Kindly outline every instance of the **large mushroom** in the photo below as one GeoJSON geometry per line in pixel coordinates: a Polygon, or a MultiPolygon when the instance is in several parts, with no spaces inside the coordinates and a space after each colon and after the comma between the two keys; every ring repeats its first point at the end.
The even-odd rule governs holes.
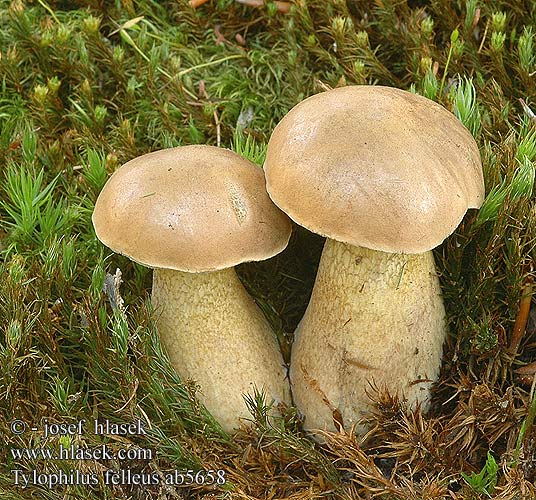
{"type": "Polygon", "coordinates": [[[156,312],[158,331],[172,364],[181,377],[194,379],[200,385],[200,400],[227,431],[237,428],[241,419],[249,415],[243,396],[256,390],[265,392],[268,401],[289,403],[290,393],[284,362],[276,338],[263,314],[242,286],[232,266],[243,262],[264,260],[282,251],[287,245],[291,230],[290,221],[268,198],[262,169],[229,150],[208,146],[186,146],[153,152],[131,160],[113,174],[98,197],[93,215],[93,222],[98,238],[113,250],[154,269],[152,299],[156,312]]]}
{"type": "Polygon", "coordinates": [[[273,201],[297,223],[314,232],[327,237],[310,302],[296,332],[292,351],[290,375],[294,401],[305,417],[304,429],[335,429],[334,418],[349,428],[370,411],[370,388],[374,386],[405,398],[412,407],[420,402],[425,410],[429,402],[431,384],[437,379],[447,330],[443,303],[432,250],[454,231],[468,209],[480,207],[484,196],[483,174],[478,148],[471,134],[451,113],[435,102],[399,89],[377,86],[351,86],[332,90],[310,97],[293,108],[276,127],[269,142],[265,167],[268,192],[273,201]]]}

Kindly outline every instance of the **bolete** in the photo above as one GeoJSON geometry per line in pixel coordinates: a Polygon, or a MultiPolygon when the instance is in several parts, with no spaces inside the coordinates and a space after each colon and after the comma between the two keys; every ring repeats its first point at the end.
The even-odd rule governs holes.
{"type": "Polygon", "coordinates": [[[268,401],[289,403],[290,393],[284,362],[276,338],[263,314],[243,287],[232,267],[240,263],[267,259],[285,249],[291,233],[291,222],[268,198],[262,169],[229,150],[208,146],[195,145],[167,149],[143,155],[128,162],[113,174],[98,197],[93,215],[93,222],[97,236],[105,245],[141,264],[154,268],[152,295],[159,335],[174,367],[181,377],[194,379],[200,385],[200,400],[228,432],[238,427],[240,419],[249,415],[243,395],[256,389],[265,393],[268,401]]]}
{"type": "Polygon", "coordinates": [[[468,209],[480,207],[484,196],[483,176],[478,147],[470,133],[455,116],[435,102],[402,90],[379,86],[349,86],[314,95],[295,106],[275,128],[269,142],[265,166],[268,192],[273,201],[296,222],[311,231],[327,237],[309,305],[296,331],[292,350],[290,376],[294,401],[305,417],[305,429],[335,429],[334,418],[349,428],[370,411],[370,389],[374,386],[406,399],[411,407],[420,402],[425,410],[429,402],[430,387],[439,374],[443,345],[447,332],[444,308],[432,250],[454,231],[468,209]]]}

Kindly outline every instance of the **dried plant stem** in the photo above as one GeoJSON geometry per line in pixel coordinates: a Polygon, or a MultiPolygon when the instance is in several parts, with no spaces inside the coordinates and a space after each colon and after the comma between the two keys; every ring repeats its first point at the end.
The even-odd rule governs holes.
{"type": "Polygon", "coordinates": [[[528,283],[523,288],[522,298],[521,298],[519,311],[514,325],[511,342],[509,349],[513,356],[515,357],[520,343],[525,330],[530,310],[533,291],[533,283],[528,283]]]}
{"type": "Polygon", "coordinates": [[[190,0],[189,3],[190,6],[195,9],[195,8],[199,7],[208,2],[208,0],[190,0]]]}
{"type": "MultiPolygon", "coordinates": [[[[288,13],[290,9],[291,5],[289,2],[281,1],[274,1],[278,11],[282,13],[288,13]]],[[[240,3],[248,6],[255,7],[261,7],[265,4],[264,0],[236,0],[240,3]]]]}
{"type": "Polygon", "coordinates": [[[536,373],[536,361],[533,362],[522,367],[514,371],[517,373],[524,376],[531,375],[535,375],[536,373]]]}

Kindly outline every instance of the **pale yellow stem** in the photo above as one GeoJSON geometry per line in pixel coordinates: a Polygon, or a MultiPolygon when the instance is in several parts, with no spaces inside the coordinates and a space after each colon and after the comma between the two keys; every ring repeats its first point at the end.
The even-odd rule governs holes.
{"type": "Polygon", "coordinates": [[[411,406],[421,401],[426,408],[430,394],[430,386],[437,378],[441,362],[442,346],[446,336],[445,314],[438,279],[434,269],[434,261],[432,252],[413,255],[384,253],[341,243],[327,239],[323,253],[312,296],[306,312],[295,334],[290,373],[294,401],[305,417],[305,429],[335,429],[334,420],[342,420],[347,429],[368,413],[371,403],[367,393],[374,386],[406,398],[411,406]]]}
{"type": "Polygon", "coordinates": [[[239,427],[240,418],[251,418],[243,399],[245,393],[253,394],[254,387],[265,392],[268,403],[272,401],[289,403],[290,395],[285,367],[276,338],[267,321],[239,280],[234,270],[232,268],[219,271],[200,273],[188,273],[170,270],[154,269],[152,298],[156,311],[159,335],[169,355],[172,364],[182,379],[193,378],[200,386],[199,399],[228,432],[239,427]]]}

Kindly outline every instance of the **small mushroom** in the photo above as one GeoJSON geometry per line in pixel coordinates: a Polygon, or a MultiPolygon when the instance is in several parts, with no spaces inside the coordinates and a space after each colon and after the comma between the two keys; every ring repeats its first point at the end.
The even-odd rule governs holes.
{"type": "Polygon", "coordinates": [[[105,245],[141,264],[154,268],[152,298],[156,313],[158,333],[174,367],[181,377],[194,379],[200,385],[200,400],[227,431],[238,428],[240,419],[249,416],[243,395],[256,389],[264,391],[268,401],[289,403],[290,393],[284,362],[275,336],[263,314],[246,291],[232,267],[243,262],[263,260],[275,255],[286,247],[291,233],[291,222],[268,198],[262,169],[229,150],[208,146],[186,146],[153,152],[129,161],[113,174],[98,197],[93,215],[93,222],[97,236],[105,245]]]}
{"type": "Polygon", "coordinates": [[[292,109],[276,127],[269,142],[265,167],[268,192],[273,201],[297,223],[327,238],[309,305],[295,333],[290,370],[291,386],[295,403],[305,416],[304,429],[333,429],[340,419],[348,429],[369,412],[371,385],[406,398],[411,407],[421,402],[425,410],[429,402],[430,388],[439,375],[443,344],[447,331],[444,308],[432,250],[454,231],[468,209],[480,207],[484,196],[483,174],[478,148],[470,133],[450,112],[431,100],[397,89],[378,86],[351,86],[331,90],[308,98],[292,109]]]}

